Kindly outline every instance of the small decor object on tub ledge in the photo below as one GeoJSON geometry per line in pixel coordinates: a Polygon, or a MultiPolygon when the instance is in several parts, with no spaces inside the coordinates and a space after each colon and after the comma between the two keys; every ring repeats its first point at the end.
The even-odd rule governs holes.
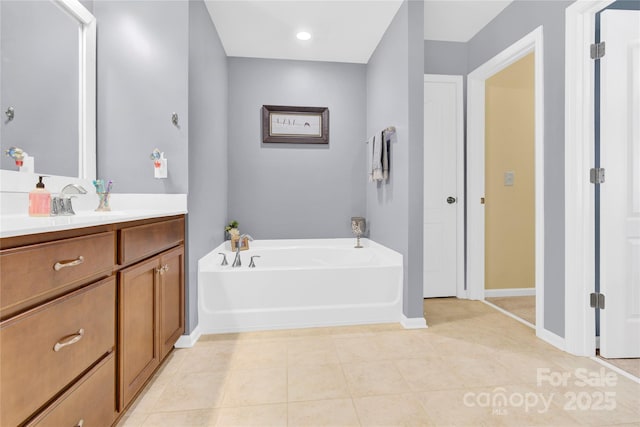
{"type": "Polygon", "coordinates": [[[353,248],[363,248],[360,242],[360,237],[365,234],[366,228],[366,219],[363,217],[351,217],[351,223],[352,231],[356,237],[356,244],[353,248]]]}
{"type": "Polygon", "coordinates": [[[230,240],[231,248],[232,251],[236,251],[239,243],[240,245],[240,250],[249,250],[249,238],[245,236],[240,243],[240,240],[239,224],[237,221],[233,220],[225,227],[225,231],[227,235],[227,239],[230,240]]]}
{"type": "Polygon", "coordinates": [[[96,193],[98,194],[99,198],[99,206],[94,211],[111,211],[109,203],[110,192],[113,183],[110,179],[105,187],[105,181],[101,179],[98,180],[94,180],[93,183],[96,189],[96,193]]]}

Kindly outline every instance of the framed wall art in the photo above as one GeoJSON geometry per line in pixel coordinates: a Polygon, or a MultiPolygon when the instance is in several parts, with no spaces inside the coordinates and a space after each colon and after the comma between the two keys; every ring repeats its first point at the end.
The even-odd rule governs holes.
{"type": "Polygon", "coordinates": [[[329,112],[327,107],[305,107],[283,106],[263,105],[262,110],[262,131],[263,143],[293,143],[316,144],[328,144],[329,140],[329,112]]]}

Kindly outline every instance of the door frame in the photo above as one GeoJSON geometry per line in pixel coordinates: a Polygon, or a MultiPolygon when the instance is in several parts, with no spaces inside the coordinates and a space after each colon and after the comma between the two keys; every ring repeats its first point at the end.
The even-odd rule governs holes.
{"type": "Polygon", "coordinates": [[[456,126],[457,130],[456,147],[456,234],[456,298],[467,298],[467,291],[465,285],[465,230],[464,226],[465,198],[464,155],[465,155],[464,144],[464,110],[463,75],[424,74],[424,83],[428,82],[441,83],[451,83],[455,85],[457,93],[456,100],[456,126]]]}
{"type": "Polygon", "coordinates": [[[595,235],[594,188],[589,179],[589,170],[594,164],[594,89],[595,75],[594,66],[589,54],[589,45],[595,40],[595,14],[616,0],[578,0],[566,9],[565,24],[565,181],[565,350],[575,355],[594,356],[596,347],[595,326],[595,310],[589,306],[589,295],[595,288],[595,235]]]}
{"type": "Polygon", "coordinates": [[[475,202],[467,204],[467,287],[470,299],[484,300],[484,261],[485,221],[484,208],[479,199],[484,196],[485,150],[485,81],[489,78],[533,51],[535,55],[534,65],[535,81],[534,97],[535,101],[534,153],[535,193],[535,281],[536,303],[536,335],[556,346],[562,346],[562,339],[544,328],[544,167],[544,107],[543,50],[543,27],[541,25],[470,73],[467,78],[468,89],[467,106],[467,199],[475,202]]]}

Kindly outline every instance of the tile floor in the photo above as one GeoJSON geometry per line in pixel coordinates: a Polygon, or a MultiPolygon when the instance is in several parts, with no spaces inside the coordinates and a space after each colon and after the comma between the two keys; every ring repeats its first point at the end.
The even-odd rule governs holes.
{"type": "Polygon", "coordinates": [[[519,296],[517,297],[496,297],[486,298],[487,301],[497,306],[534,325],[536,322],[535,315],[536,317],[535,306],[535,296],[519,296]]]}
{"type": "Polygon", "coordinates": [[[536,338],[533,330],[479,302],[451,299],[425,300],[425,311],[429,329],[405,330],[398,325],[378,325],[263,332],[205,336],[193,348],[175,350],[120,422],[119,426],[396,426],[608,425],[640,425],[640,385],[610,371],[592,360],[568,355],[536,338]]]}

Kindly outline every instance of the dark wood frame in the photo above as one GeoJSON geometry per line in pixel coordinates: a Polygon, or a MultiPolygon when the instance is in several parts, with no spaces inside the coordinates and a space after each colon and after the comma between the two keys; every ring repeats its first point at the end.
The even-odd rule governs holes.
{"type": "Polygon", "coordinates": [[[263,143],[292,143],[315,144],[329,144],[329,111],[327,107],[305,107],[285,106],[263,105],[262,110],[262,137],[263,143]],[[319,115],[321,120],[321,136],[294,135],[272,135],[270,131],[270,118],[272,113],[296,114],[315,115],[319,115]]]}

